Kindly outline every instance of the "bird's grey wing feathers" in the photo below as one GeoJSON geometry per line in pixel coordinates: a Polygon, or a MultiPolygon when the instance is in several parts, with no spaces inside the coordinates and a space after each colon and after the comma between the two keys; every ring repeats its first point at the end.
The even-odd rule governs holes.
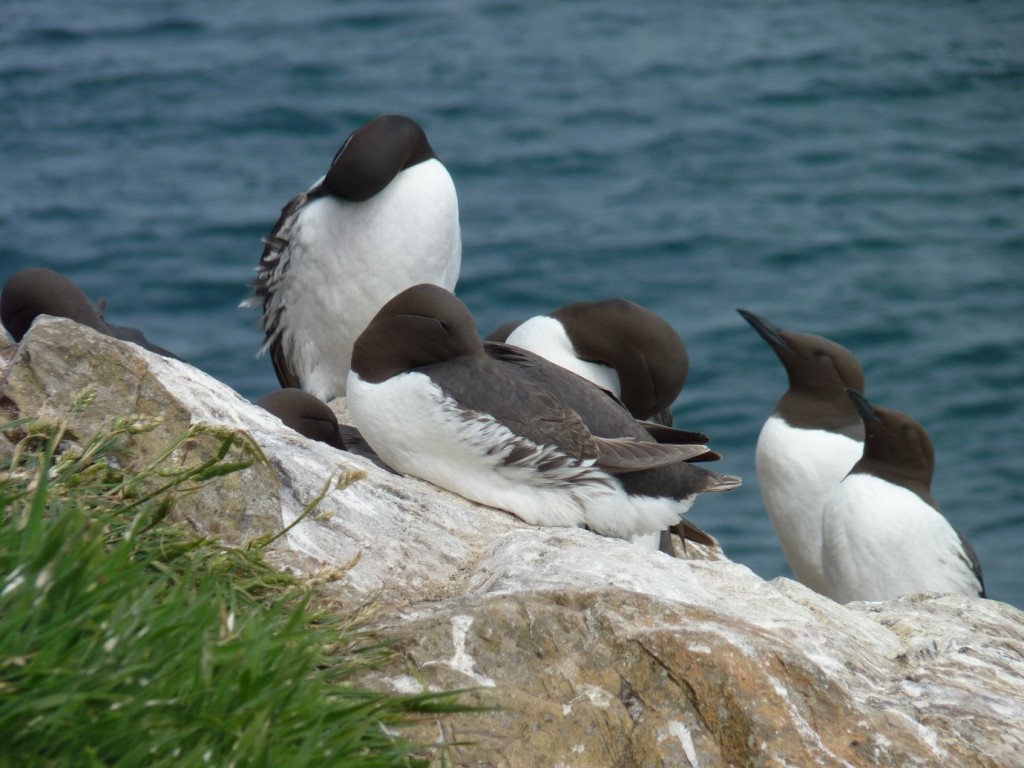
{"type": "Polygon", "coordinates": [[[644,470],[690,460],[708,451],[706,446],[697,444],[681,445],[638,441],[631,438],[609,438],[593,437],[599,451],[597,465],[608,472],[617,473],[644,470]]]}

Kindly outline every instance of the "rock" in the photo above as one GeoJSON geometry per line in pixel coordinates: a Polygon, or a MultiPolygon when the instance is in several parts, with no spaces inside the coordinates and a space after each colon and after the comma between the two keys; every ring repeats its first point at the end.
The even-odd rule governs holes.
{"type": "Polygon", "coordinates": [[[0,370],[4,370],[10,362],[17,350],[17,345],[12,342],[5,333],[0,338],[0,370]]]}
{"type": "Polygon", "coordinates": [[[329,491],[314,513],[276,542],[273,560],[282,568],[315,577],[326,569],[343,570],[339,579],[317,579],[323,598],[349,609],[371,602],[381,636],[396,640],[398,652],[386,665],[366,672],[362,683],[393,691],[470,689],[463,700],[501,709],[455,715],[422,725],[416,735],[426,741],[460,742],[437,750],[436,759],[458,765],[548,766],[671,765],[1013,766],[1024,752],[1024,614],[1006,604],[956,595],[914,595],[890,603],[839,605],[785,578],[767,582],[713,550],[687,545],[693,560],[675,559],[581,530],[530,527],[503,512],[479,506],[423,482],[390,474],[366,460],[306,440],[201,371],[62,320],[42,318],[26,336],[2,377],[0,400],[6,418],[26,413],[65,419],[81,438],[101,424],[132,413],[164,416],[159,430],[134,437],[137,460],[151,457],[192,425],[215,424],[243,431],[268,460],[190,499],[187,514],[199,529],[242,541],[292,523],[331,478],[366,473],[349,486],[329,491]],[[87,386],[96,393],[90,408],[70,413],[69,406],[87,386]]]}
{"type": "MultiPolygon", "coordinates": [[[[157,424],[155,428],[132,435],[129,441],[134,459],[141,465],[152,460],[197,424],[238,426],[230,417],[237,407],[250,407],[245,399],[186,364],[159,356],[131,343],[121,342],[67,319],[44,317],[36,321],[5,368],[0,395],[0,422],[26,415],[68,423],[68,440],[81,441],[122,418],[140,424],[157,424]]],[[[179,497],[177,512],[204,534],[216,535],[235,545],[280,529],[281,519],[277,472],[265,462],[179,497]]],[[[162,464],[166,468],[196,465],[211,457],[222,442],[214,430],[196,429],[162,464]]],[[[258,444],[239,442],[230,457],[239,460],[251,458],[258,444]]]]}

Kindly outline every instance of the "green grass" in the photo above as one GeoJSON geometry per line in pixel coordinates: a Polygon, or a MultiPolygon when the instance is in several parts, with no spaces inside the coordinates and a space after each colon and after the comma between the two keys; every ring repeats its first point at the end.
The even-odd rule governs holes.
{"type": "Polygon", "coordinates": [[[24,766],[357,766],[418,765],[416,746],[399,736],[402,726],[432,714],[462,709],[451,695],[394,696],[358,690],[345,682],[354,672],[383,658],[386,649],[371,646],[349,619],[312,610],[309,589],[267,566],[262,559],[268,539],[240,550],[225,547],[167,519],[179,494],[264,458],[257,447],[229,431],[198,427],[143,469],[126,471],[125,438],[143,427],[124,422],[80,445],[69,444],[62,426],[23,420],[0,426],[5,433],[19,437],[12,455],[0,465],[0,764],[24,766]],[[198,431],[222,442],[215,457],[189,469],[168,469],[164,458],[198,431]]]}

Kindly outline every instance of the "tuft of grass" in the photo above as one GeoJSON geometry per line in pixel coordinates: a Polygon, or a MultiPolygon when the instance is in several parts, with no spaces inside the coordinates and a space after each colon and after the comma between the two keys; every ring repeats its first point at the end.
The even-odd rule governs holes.
{"type": "Polygon", "coordinates": [[[0,427],[20,437],[10,460],[0,465],[0,764],[55,766],[380,766],[424,764],[415,745],[400,736],[401,728],[426,716],[463,710],[451,693],[398,696],[360,690],[345,682],[353,672],[381,659],[386,650],[368,645],[351,620],[311,610],[309,588],[266,565],[262,556],[272,537],[245,548],[227,548],[167,519],[177,496],[228,472],[238,471],[265,458],[241,433],[197,426],[146,467],[125,470],[124,438],[148,427],[127,420],[79,445],[68,443],[63,425],[24,419],[0,427]],[[165,459],[197,430],[222,440],[214,458],[191,467],[167,468],[165,459]]]}

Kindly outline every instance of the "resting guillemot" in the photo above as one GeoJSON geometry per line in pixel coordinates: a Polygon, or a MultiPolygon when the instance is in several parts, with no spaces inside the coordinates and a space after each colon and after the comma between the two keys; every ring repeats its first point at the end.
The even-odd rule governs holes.
{"type": "Polygon", "coordinates": [[[284,388],[268,393],[254,403],[277,417],[287,426],[307,438],[321,442],[341,450],[345,449],[344,442],[336,414],[328,405],[304,391],[293,388],[284,388]]]}
{"type": "Polygon", "coordinates": [[[672,425],[671,406],[685,385],[689,367],[688,353],[682,340],[669,323],[655,313],[635,303],[620,298],[600,301],[587,301],[568,304],[548,314],[533,317],[521,323],[503,325],[486,338],[491,341],[504,342],[531,351],[577,374],[614,393],[637,419],[672,425]]]}
{"type": "Polygon", "coordinates": [[[42,268],[26,268],[17,272],[7,280],[0,295],[0,320],[15,342],[20,342],[34,321],[40,314],[70,319],[108,336],[133,343],[165,357],[181,359],[169,351],[149,342],[141,331],[132,327],[112,325],[106,322],[103,316],[104,301],[97,307],[93,305],[81,288],[68,278],[53,270],[42,268]]]}
{"type": "Polygon", "coordinates": [[[528,351],[504,344],[483,344],[469,310],[451,292],[433,285],[418,285],[403,292],[384,305],[355,343],[348,383],[348,406],[353,422],[376,453],[394,470],[424,479],[475,501],[509,511],[532,525],[583,526],[603,535],[625,538],[657,532],[679,521],[698,493],[728,490],[739,485],[739,479],[703,470],[686,462],[709,452],[705,444],[658,444],[618,401],[589,382],[528,351]]]}
{"type": "Polygon", "coordinates": [[[335,412],[326,404],[309,393],[296,388],[283,388],[271,392],[258,399],[255,404],[279,418],[286,426],[309,439],[324,443],[334,448],[359,455],[372,461],[383,469],[391,471],[370,448],[354,426],[339,423],[335,412]]]}
{"type": "Polygon", "coordinates": [[[266,339],[259,354],[269,351],[281,387],[301,387],[323,401],[344,395],[353,342],[378,309],[395,294],[414,284],[431,282],[452,290],[458,278],[462,254],[457,196],[452,179],[415,120],[399,115],[382,115],[352,133],[335,156],[326,175],[286,205],[266,241],[252,295],[241,306],[260,306],[266,339]]]}
{"type": "Polygon", "coordinates": [[[864,397],[852,390],[848,393],[863,419],[866,433],[863,455],[843,481],[826,496],[823,509],[822,559],[827,597],[843,603],[857,600],[882,601],[917,592],[955,592],[982,597],[986,596],[980,563],[969,541],[947,521],[930,491],[934,468],[934,448],[922,425],[905,413],[872,406],[864,397]]]}
{"type": "MultiPolygon", "coordinates": [[[[635,303],[621,299],[570,303],[548,314],[533,317],[521,323],[506,323],[490,334],[486,340],[508,343],[533,352],[585,378],[619,397],[635,418],[646,422],[645,426],[656,440],[674,441],[683,433],[685,442],[707,442],[706,436],[693,432],[681,433],[676,430],[659,430],[658,425],[673,425],[672,405],[685,384],[689,369],[688,353],[680,336],[669,323],[655,313],[635,303]]],[[[670,530],[635,542],[648,546],[654,546],[669,554],[676,553],[669,533],[676,532],[683,540],[694,539],[693,533],[674,527],[670,530]]],[[[693,526],[685,518],[681,526],[693,526]]]]}
{"type": "Polygon", "coordinates": [[[751,312],[739,308],[740,313],[772,348],[786,369],[789,387],[761,429],[756,448],[755,461],[763,501],[785,556],[797,580],[821,594],[825,589],[821,557],[821,525],[822,505],[825,494],[840,482],[861,455],[864,430],[860,416],[846,392],[847,388],[864,391],[864,375],[861,367],[849,350],[830,340],[819,336],[782,330],[751,312]]]}

